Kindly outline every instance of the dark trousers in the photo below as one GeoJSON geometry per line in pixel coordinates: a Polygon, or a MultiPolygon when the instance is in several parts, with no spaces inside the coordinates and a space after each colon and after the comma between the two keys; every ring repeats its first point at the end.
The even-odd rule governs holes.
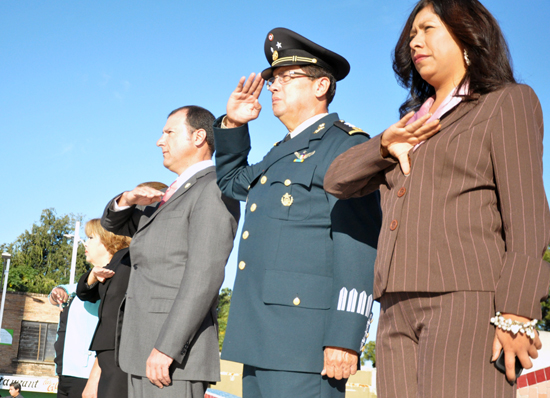
{"type": "Polygon", "coordinates": [[[88,379],[60,375],[58,387],[57,398],[82,398],[82,393],[87,383],[88,379]]]}
{"type": "Polygon", "coordinates": [[[386,293],[380,298],[381,310],[376,342],[377,394],[379,398],[401,397],[405,398],[500,397],[515,398],[515,386],[510,386],[503,375],[490,362],[495,329],[489,322],[494,313],[494,292],[461,291],[448,293],[386,293]]]}
{"type": "Polygon", "coordinates": [[[128,375],[117,366],[114,355],[114,350],[105,350],[103,351],[97,351],[98,363],[101,369],[101,374],[98,386],[98,398],[128,398],[128,375]]]}
{"type": "Polygon", "coordinates": [[[321,376],[320,373],[311,373],[293,372],[270,370],[244,365],[243,372],[243,398],[341,398],[345,397],[345,387],[347,379],[341,380],[337,380],[321,376]]]}

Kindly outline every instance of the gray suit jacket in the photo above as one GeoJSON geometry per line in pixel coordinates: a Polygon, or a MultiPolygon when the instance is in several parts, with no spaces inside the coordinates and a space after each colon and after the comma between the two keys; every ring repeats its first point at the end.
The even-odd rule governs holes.
{"type": "Polygon", "coordinates": [[[219,290],[224,278],[224,268],[232,248],[239,216],[239,203],[223,196],[216,184],[216,176],[214,166],[199,172],[175,192],[164,205],[136,206],[117,212],[111,211],[112,200],[106,208],[102,220],[103,227],[114,233],[134,237],[130,246],[132,268],[125,303],[120,349],[120,366],[126,373],[146,377],[146,359],[154,348],[173,358],[174,362],[171,368],[172,380],[191,380],[218,381],[220,376],[216,305],[219,290]]]}
{"type": "Polygon", "coordinates": [[[380,187],[383,218],[375,269],[375,296],[379,297],[385,292],[428,292],[483,291],[495,292],[495,310],[540,319],[541,314],[540,301],[547,296],[550,276],[550,267],[542,258],[550,240],[550,215],[542,178],[542,157],[543,121],[541,107],[537,97],[529,86],[513,84],[460,105],[441,118],[441,131],[409,154],[412,168],[410,175],[405,177],[397,163],[390,158],[385,159],[380,156],[380,136],[350,149],[338,157],[330,167],[325,178],[325,190],[340,198],[363,196],[380,187]]]}

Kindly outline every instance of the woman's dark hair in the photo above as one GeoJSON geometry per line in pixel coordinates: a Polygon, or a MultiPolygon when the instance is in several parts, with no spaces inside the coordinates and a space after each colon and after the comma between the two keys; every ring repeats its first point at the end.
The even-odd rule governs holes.
{"type": "Polygon", "coordinates": [[[463,79],[459,85],[459,89],[465,82],[469,82],[469,93],[463,99],[472,100],[474,94],[485,94],[496,90],[509,83],[515,83],[508,46],[497,21],[485,7],[477,0],[420,0],[411,13],[396,44],[393,60],[393,69],[400,85],[411,90],[407,99],[399,108],[401,117],[412,110],[417,110],[427,98],[435,94],[434,88],[422,79],[414,66],[411,58],[410,39],[410,32],[416,15],[424,8],[431,5],[434,11],[440,18],[457,41],[460,47],[466,49],[470,62],[463,79]]]}

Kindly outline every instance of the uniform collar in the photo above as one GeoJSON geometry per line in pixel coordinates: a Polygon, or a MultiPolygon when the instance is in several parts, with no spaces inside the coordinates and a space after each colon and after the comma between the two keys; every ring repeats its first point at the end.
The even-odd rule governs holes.
{"type": "Polygon", "coordinates": [[[323,118],[329,114],[327,113],[321,113],[323,114],[318,114],[310,118],[303,122],[291,132],[289,133],[291,139],[295,137],[303,131],[312,125],[319,120],[323,118]]]}
{"type": "Polygon", "coordinates": [[[268,167],[283,157],[296,152],[306,149],[310,146],[310,142],[316,140],[320,140],[324,135],[337,120],[339,120],[338,114],[332,113],[323,117],[307,127],[296,137],[286,142],[280,142],[267,154],[264,164],[268,167]]]}

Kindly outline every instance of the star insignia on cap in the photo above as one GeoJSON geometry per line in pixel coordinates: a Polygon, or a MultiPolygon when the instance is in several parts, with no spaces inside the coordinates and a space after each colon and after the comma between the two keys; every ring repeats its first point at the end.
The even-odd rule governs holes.
{"type": "Polygon", "coordinates": [[[279,42],[278,43],[277,41],[276,46],[279,50],[282,46],[283,45],[279,42]]]}

